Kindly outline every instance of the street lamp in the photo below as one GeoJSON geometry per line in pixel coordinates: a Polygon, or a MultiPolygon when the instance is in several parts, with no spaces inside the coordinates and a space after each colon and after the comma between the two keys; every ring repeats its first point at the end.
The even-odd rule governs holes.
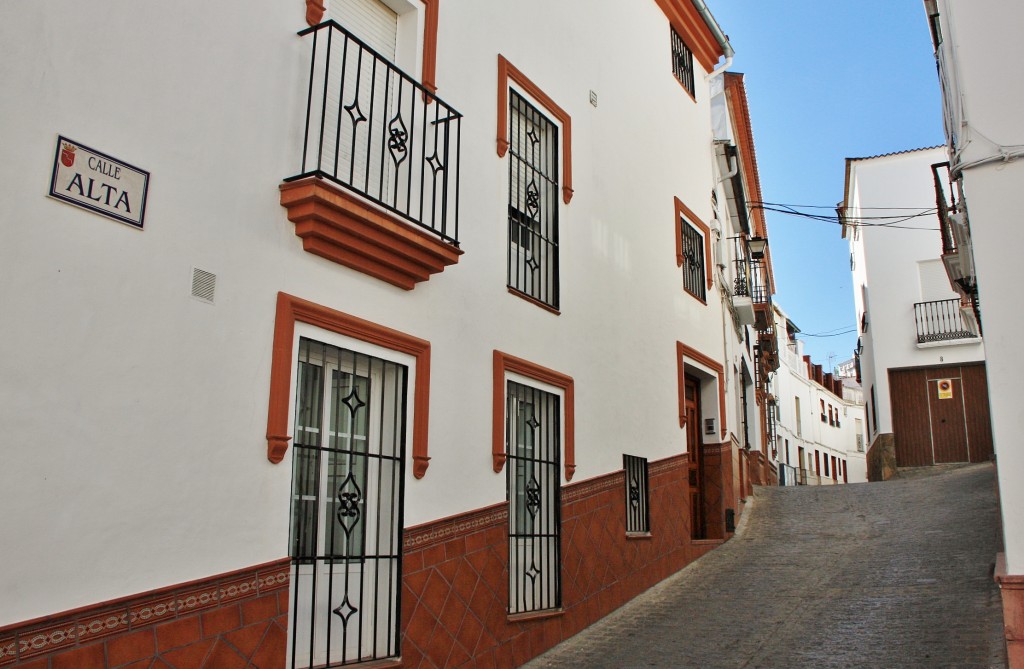
{"type": "Polygon", "coordinates": [[[747,240],[748,247],[752,259],[759,260],[764,257],[768,241],[767,239],[760,237],[754,237],[747,240]]]}

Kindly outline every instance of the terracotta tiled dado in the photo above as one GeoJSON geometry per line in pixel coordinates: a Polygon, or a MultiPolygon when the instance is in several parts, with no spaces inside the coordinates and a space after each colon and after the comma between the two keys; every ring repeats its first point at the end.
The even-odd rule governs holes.
{"type": "Polygon", "coordinates": [[[718,542],[693,543],[690,538],[686,455],[650,463],[651,538],[640,541],[626,539],[625,485],[622,471],[570,485],[562,488],[562,610],[555,615],[524,619],[508,617],[507,608],[508,571],[507,536],[508,511],[506,503],[407,530],[404,539],[403,619],[402,668],[457,667],[504,669],[519,665],[579,631],[716,546],[718,542]]]}
{"type": "MultiPolygon", "coordinates": [[[[562,609],[541,616],[508,616],[508,506],[504,503],[407,529],[403,538],[402,658],[387,666],[414,669],[461,667],[469,669],[511,669],[568,638],[721,543],[717,540],[692,542],[688,508],[688,460],[685,454],[649,464],[650,536],[627,538],[624,475],[621,471],[562,487],[562,609]]],[[[0,629],[0,669],[123,669],[139,667],[149,669],[282,669],[286,665],[289,563],[283,560],[0,629]]],[[[729,443],[712,447],[708,494],[715,499],[715,519],[732,500],[733,460],[740,455],[729,443]]],[[[724,537],[724,528],[716,521],[716,533],[724,537]]]]}
{"type": "Polygon", "coordinates": [[[283,666],[286,644],[289,563],[285,559],[237,571],[10,626],[0,628],[0,667],[23,669],[120,669],[124,667],[158,667],[162,669],[283,666]],[[256,656],[281,658],[276,664],[258,664],[256,656]]]}

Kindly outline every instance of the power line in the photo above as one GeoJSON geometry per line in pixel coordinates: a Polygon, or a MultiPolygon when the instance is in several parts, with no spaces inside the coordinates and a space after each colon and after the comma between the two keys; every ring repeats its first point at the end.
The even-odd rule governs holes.
{"type": "Polygon", "coordinates": [[[852,328],[839,332],[828,334],[818,334],[798,333],[797,336],[823,338],[839,336],[853,333],[857,331],[857,327],[852,327],[852,328]]]}
{"type": "MultiPolygon", "coordinates": [[[[852,227],[885,227],[899,229],[938,231],[940,228],[933,228],[914,226],[903,226],[899,224],[918,218],[934,216],[937,212],[936,208],[924,209],[916,209],[917,213],[908,215],[886,216],[867,216],[852,218],[841,221],[838,216],[829,216],[799,211],[796,207],[815,208],[826,208],[821,206],[777,204],[761,202],[755,202],[750,205],[763,210],[836,225],[841,225],[845,224],[852,227]],[[870,221],[885,221],[883,222],[868,222],[870,221]]],[[[911,208],[899,208],[914,211],[911,208]]]]}

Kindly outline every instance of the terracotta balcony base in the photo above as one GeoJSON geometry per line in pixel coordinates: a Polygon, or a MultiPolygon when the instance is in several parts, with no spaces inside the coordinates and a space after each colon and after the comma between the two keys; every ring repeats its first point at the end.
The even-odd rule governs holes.
{"type": "Polygon", "coordinates": [[[303,248],[311,253],[374,277],[406,290],[412,290],[416,284],[458,262],[462,250],[414,227],[396,216],[374,207],[356,196],[320,178],[312,177],[280,185],[281,203],[288,211],[288,219],[294,223],[296,235],[303,239],[303,248]]]}

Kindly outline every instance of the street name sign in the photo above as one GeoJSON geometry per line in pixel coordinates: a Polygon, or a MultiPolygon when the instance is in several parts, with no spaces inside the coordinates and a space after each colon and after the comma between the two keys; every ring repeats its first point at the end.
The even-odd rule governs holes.
{"type": "Polygon", "coordinates": [[[149,177],[149,173],[106,154],[90,148],[80,143],[58,135],[49,196],[113,219],[139,229],[143,228],[149,177]]]}

